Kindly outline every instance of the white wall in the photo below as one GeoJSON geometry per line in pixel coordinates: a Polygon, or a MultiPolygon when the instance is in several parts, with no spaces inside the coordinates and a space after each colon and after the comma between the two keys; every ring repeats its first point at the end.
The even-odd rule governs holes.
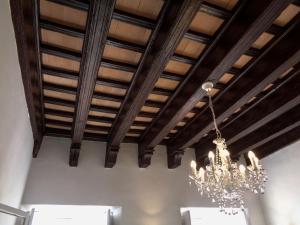
{"type": "MultiPolygon", "coordinates": [[[[103,168],[105,156],[105,143],[93,142],[83,142],[78,167],[72,168],[68,166],[68,158],[69,154],[70,140],[63,138],[45,137],[40,150],[38,158],[33,160],[23,200],[23,204],[81,204],[110,205],[122,207],[122,215],[121,224],[126,225],[179,225],[181,221],[180,214],[180,207],[203,206],[213,206],[206,200],[201,198],[194,188],[189,187],[187,178],[190,171],[189,165],[194,156],[194,152],[190,149],[185,152],[182,162],[182,166],[174,170],[167,169],[167,161],[166,150],[162,147],[158,147],[153,156],[151,166],[146,169],[142,169],[138,168],[137,157],[137,146],[133,144],[123,144],[120,149],[116,166],[111,169],[107,169],[103,168]]],[[[252,220],[254,225],[264,225],[264,219],[260,213],[260,208],[256,199],[252,197],[250,204],[250,212],[253,216],[252,220]]]]}
{"type": "Polygon", "coordinates": [[[300,225],[300,162],[299,164],[300,156],[300,141],[299,141],[277,152],[262,160],[263,164],[267,170],[269,178],[266,189],[265,195],[263,199],[263,204],[265,209],[267,220],[269,225],[300,225]]]}
{"type": "MultiPolygon", "coordinates": [[[[24,92],[19,65],[16,46],[14,33],[8,0],[0,1],[0,74],[0,202],[12,206],[18,207],[20,203],[25,185],[28,172],[31,160],[31,155],[33,144],[33,139],[24,92]]],[[[10,218],[0,213],[0,224],[7,225],[11,224],[10,218]]]]}

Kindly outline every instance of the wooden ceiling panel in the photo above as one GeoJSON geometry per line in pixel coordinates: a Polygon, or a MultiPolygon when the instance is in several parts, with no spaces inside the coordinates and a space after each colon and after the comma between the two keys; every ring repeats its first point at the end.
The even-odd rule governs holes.
{"type": "Polygon", "coordinates": [[[133,129],[144,130],[147,128],[143,126],[131,126],[130,129],[133,129]]]}
{"type": "Polygon", "coordinates": [[[126,23],[118,20],[112,19],[110,27],[108,36],[111,37],[121,40],[127,41],[133,43],[144,45],[147,43],[151,34],[151,30],[141,27],[126,23]]]}
{"type": "Polygon", "coordinates": [[[126,136],[129,137],[139,137],[140,135],[141,134],[130,133],[126,133],[126,136]]]}
{"type": "Polygon", "coordinates": [[[84,30],[85,28],[87,16],[87,12],[73,8],[54,3],[50,1],[44,0],[40,0],[40,15],[42,19],[45,19],[65,25],[77,28],[84,30]]]}
{"type": "Polygon", "coordinates": [[[48,119],[56,120],[59,121],[68,122],[72,122],[73,120],[72,118],[59,116],[53,115],[45,114],[45,118],[48,119]]]}
{"type": "Polygon", "coordinates": [[[147,117],[143,117],[137,116],[135,119],[135,121],[142,122],[151,122],[152,120],[152,118],[147,117]]]}
{"type": "Polygon", "coordinates": [[[295,68],[292,67],[290,68],[281,75],[280,76],[279,78],[282,78],[288,75],[289,75],[289,73],[295,68]]]}
{"type": "Polygon", "coordinates": [[[101,106],[105,106],[114,108],[118,109],[120,107],[121,103],[117,102],[116,102],[105,100],[93,98],[92,100],[92,104],[94,105],[101,106]]]}
{"type": "Polygon", "coordinates": [[[230,80],[231,82],[231,80],[234,76],[234,75],[229,73],[225,73],[218,81],[218,83],[225,84],[227,84],[230,80]]]}
{"type": "Polygon", "coordinates": [[[87,133],[102,134],[108,134],[108,132],[107,131],[95,130],[89,129],[85,129],[84,132],[87,133]]]}
{"type": "Polygon", "coordinates": [[[156,87],[169,90],[175,90],[177,86],[179,83],[180,82],[168,79],[163,78],[159,78],[155,85],[155,87],[156,87]]]}
{"type": "Polygon", "coordinates": [[[63,69],[65,70],[79,72],[80,64],[80,62],[68,59],[61,57],[56,56],[43,53],[42,54],[42,64],[53,68],[63,69]]]}
{"type": "Polygon", "coordinates": [[[296,5],[292,4],[290,4],[280,15],[274,22],[274,24],[281,26],[285,26],[287,24],[300,12],[300,7],[296,5]]]}
{"type": "Polygon", "coordinates": [[[99,93],[110,94],[118,96],[124,96],[126,94],[126,90],[124,89],[117,88],[113,87],[110,87],[102,85],[96,85],[95,88],[95,92],[99,93]]]}
{"type": "Polygon", "coordinates": [[[267,91],[267,90],[271,89],[274,84],[271,83],[267,85],[263,90],[263,91],[267,91]]]}
{"type": "Polygon", "coordinates": [[[60,105],[47,103],[44,103],[44,107],[47,109],[60,110],[58,111],[69,112],[74,112],[74,108],[60,105]]]}
{"type": "Polygon", "coordinates": [[[178,123],[177,126],[181,126],[181,127],[186,125],[186,123],[181,121],[181,122],[178,123]]]}
{"type": "Polygon", "coordinates": [[[195,116],[195,113],[190,112],[186,114],[185,118],[191,118],[195,116]]]}
{"type": "Polygon", "coordinates": [[[206,45],[197,41],[194,41],[187,38],[183,38],[179,44],[176,50],[176,53],[182,55],[187,56],[193,58],[198,58],[204,49],[206,45]]]}
{"type": "Polygon", "coordinates": [[[206,34],[211,36],[215,34],[215,33],[219,28],[222,25],[223,21],[222,19],[215,17],[199,11],[196,15],[192,22],[190,26],[190,29],[194,31],[206,34]]]}
{"type": "Polygon", "coordinates": [[[89,115],[94,116],[102,117],[111,118],[115,118],[116,116],[116,114],[102,112],[92,111],[93,110],[89,111],[89,115]]]}
{"type": "Polygon", "coordinates": [[[253,57],[247,55],[243,55],[234,63],[233,67],[241,69],[242,68],[250,61],[253,57]]]}
{"type": "Polygon", "coordinates": [[[98,126],[102,127],[100,126],[105,127],[110,127],[113,125],[110,123],[99,122],[93,121],[89,121],[88,119],[87,124],[88,125],[98,126]]]}
{"type": "Polygon", "coordinates": [[[168,96],[164,96],[155,94],[151,94],[148,96],[148,100],[150,100],[158,102],[162,102],[162,103],[167,101],[168,100],[168,96]]]}
{"type": "Polygon", "coordinates": [[[129,50],[128,50],[121,48],[115,47],[110,45],[106,45],[104,50],[103,57],[103,58],[108,59],[114,61],[132,64],[135,65],[137,65],[141,57],[141,53],[136,52],[129,50]]]}
{"type": "Polygon", "coordinates": [[[64,78],[62,77],[54,76],[46,74],[43,74],[43,81],[49,83],[63,86],[67,87],[71,87],[76,88],[77,86],[77,80],[64,78]]]}
{"type": "Polygon", "coordinates": [[[159,108],[150,107],[146,106],[143,106],[141,110],[143,112],[155,113],[159,112],[159,108]]]}
{"type": "Polygon", "coordinates": [[[162,7],[164,3],[164,1],[160,0],[117,0],[116,3],[116,9],[117,9],[133,14],[155,20],[159,14],[162,7]]]}
{"type": "Polygon", "coordinates": [[[165,68],[165,71],[181,75],[185,75],[188,71],[190,69],[191,65],[189,64],[184,63],[172,60],[170,60],[167,64],[165,68]]]}
{"type": "Polygon", "coordinates": [[[57,32],[52,31],[44,29],[41,29],[41,40],[43,44],[46,44],[64,49],[80,52],[81,52],[83,43],[83,39],[71,36],[57,32]]]}
{"type": "Polygon", "coordinates": [[[101,66],[99,70],[98,77],[109,79],[113,80],[120,81],[130,82],[133,76],[133,73],[119,70],[108,68],[101,66]]]}
{"type": "Polygon", "coordinates": [[[45,96],[50,97],[58,99],[73,101],[75,102],[76,96],[72,94],[65,93],[49,90],[45,90],[43,91],[44,95],[45,96]]]}
{"type": "Polygon", "coordinates": [[[60,126],[58,125],[50,124],[46,124],[46,127],[60,129],[67,130],[71,130],[71,127],[60,126]]]}
{"type": "Polygon", "coordinates": [[[199,101],[195,106],[197,108],[201,108],[207,103],[199,101]]]}
{"type": "Polygon", "coordinates": [[[265,32],[260,35],[260,36],[252,45],[253,48],[261,49],[262,48],[274,38],[274,35],[266,32],[265,32]]]}

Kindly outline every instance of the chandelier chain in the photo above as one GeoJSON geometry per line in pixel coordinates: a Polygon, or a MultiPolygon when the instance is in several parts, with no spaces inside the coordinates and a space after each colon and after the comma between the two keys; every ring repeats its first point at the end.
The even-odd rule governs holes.
{"type": "Polygon", "coordinates": [[[222,138],[221,135],[221,133],[217,125],[216,118],[213,106],[212,99],[210,92],[209,90],[207,93],[209,100],[209,107],[212,113],[213,121],[217,137],[218,138],[222,138]]]}

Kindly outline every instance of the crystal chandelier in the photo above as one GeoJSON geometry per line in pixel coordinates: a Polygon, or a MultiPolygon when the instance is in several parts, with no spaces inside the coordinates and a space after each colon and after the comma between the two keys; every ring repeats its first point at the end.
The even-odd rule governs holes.
{"type": "Polygon", "coordinates": [[[207,93],[209,100],[209,106],[212,113],[213,120],[217,138],[213,142],[216,146],[215,154],[212,150],[208,153],[209,165],[207,165],[205,169],[202,166],[198,171],[195,160],[191,162],[192,174],[189,176],[191,185],[193,180],[201,195],[205,194],[214,203],[218,204],[220,211],[230,215],[234,215],[238,213],[237,208],[244,210],[244,195],[246,191],[251,191],[256,194],[259,193],[264,193],[264,183],[266,182],[267,178],[265,171],[260,164],[258,159],[252,151],[248,151],[248,156],[252,165],[246,167],[242,164],[232,161],[226,145],[225,139],[221,137],[221,133],[217,125],[211,97],[211,91],[213,87],[213,82],[207,82],[202,85],[202,89],[207,93]]]}

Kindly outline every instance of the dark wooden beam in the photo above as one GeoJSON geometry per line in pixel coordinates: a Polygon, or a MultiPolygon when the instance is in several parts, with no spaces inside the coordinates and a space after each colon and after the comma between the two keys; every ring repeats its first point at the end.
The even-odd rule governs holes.
{"type": "MultiPolygon", "coordinates": [[[[222,95],[226,93],[228,89],[238,81],[245,74],[260,60],[262,56],[268,52],[273,46],[274,43],[284,37],[286,33],[282,32],[282,33],[278,34],[267,44],[262,48],[259,56],[250,60],[245,66],[245,67],[246,68],[241,71],[237,72],[233,71],[235,75],[221,90],[217,95],[213,97],[213,101],[215,101],[220,98],[222,97],[222,95]]],[[[295,23],[297,23],[297,17],[296,17],[285,26],[286,31],[290,27],[294,26],[295,23]]],[[[208,105],[204,106],[199,112],[195,112],[196,113],[200,115],[202,115],[208,109],[208,105]]],[[[177,134],[172,137],[169,141],[170,142],[178,136],[181,135],[181,128],[177,133],[177,134]]],[[[191,120],[184,121],[188,124],[185,126],[189,126],[190,123],[193,123],[193,119],[195,119],[196,118],[192,118],[191,120]]],[[[243,111],[245,112],[244,108],[245,106],[249,107],[249,104],[245,104],[247,105],[242,106],[240,112],[243,111]]],[[[229,122],[227,121],[232,121],[231,119],[226,121],[227,124],[229,122]]],[[[206,135],[205,139],[209,138],[206,135]]],[[[260,96],[256,96],[256,100],[258,97],[260,96]]],[[[194,110],[190,111],[194,112],[194,110]]],[[[236,112],[234,115],[236,116],[236,112]]],[[[260,95],[263,94],[262,92],[260,95]]]]}
{"type": "MultiPolygon", "coordinates": [[[[231,154],[234,155],[242,154],[250,150],[254,150],[260,146],[294,129],[300,126],[300,104],[294,108],[286,112],[280,116],[273,120],[267,123],[263,126],[239,140],[231,145],[231,154]]],[[[300,138],[300,134],[298,132],[298,138],[300,138]]]]}
{"type": "Polygon", "coordinates": [[[258,158],[263,158],[293,143],[294,142],[298,141],[300,137],[299,138],[300,130],[300,126],[297,127],[286,132],[273,138],[272,140],[265,143],[256,148],[255,153],[258,158]]]}
{"type": "MultiPolygon", "coordinates": [[[[154,120],[150,129],[145,134],[140,146],[146,149],[155,147],[185,116],[189,112],[193,109],[197,102],[203,98],[205,94],[201,89],[201,85],[205,80],[210,80],[215,83],[225,72],[229,70],[236,60],[251,47],[252,43],[265,31],[269,28],[274,20],[289,3],[288,1],[278,0],[262,2],[258,0],[246,2],[238,8],[233,16],[223,28],[213,43],[200,58],[196,66],[191,69],[186,79],[177,89],[172,99],[160,112],[158,118],[154,120]],[[233,32],[236,35],[232,36],[233,32]]],[[[185,143],[181,140],[189,139],[183,136],[193,135],[192,130],[188,130],[190,131],[169,145],[178,148],[184,148],[189,146],[194,143],[188,141],[185,143]]]]}
{"type": "Polygon", "coordinates": [[[72,130],[72,143],[70,151],[70,160],[69,162],[70,166],[77,166],[80,147],[89,113],[91,103],[99,69],[109,27],[114,7],[115,1],[110,1],[100,0],[102,1],[91,0],[88,12],[87,24],[83,47],[78,83],[74,118],[72,130]]]}
{"type": "MultiPolygon", "coordinates": [[[[157,26],[153,32],[136,74],[132,85],[120,110],[120,112],[113,126],[110,136],[110,141],[107,147],[106,156],[106,165],[110,167],[114,165],[115,161],[109,162],[110,158],[110,149],[113,149],[113,155],[124,138],[127,131],[132,124],[135,118],[144,104],[148,96],[153,89],[156,82],[163,71],[164,67],[174,52],[179,42],[188,28],[191,21],[198,10],[202,1],[190,0],[184,1],[166,1],[158,20],[157,26]],[[164,48],[164,52],[160,50],[164,48]]],[[[145,168],[144,155],[139,155],[139,165],[145,168]]]]}
{"type": "Polygon", "coordinates": [[[232,14],[232,12],[216,5],[210,4],[212,3],[206,2],[204,1],[201,6],[200,9],[200,11],[208,14],[225,20],[230,18],[232,14]]]}
{"type": "Polygon", "coordinates": [[[87,2],[78,0],[50,0],[53,2],[64,5],[70,7],[81,10],[87,11],[89,8],[89,4],[87,2]]]}
{"type": "MultiPolygon", "coordinates": [[[[261,60],[254,65],[251,69],[239,79],[239,81],[232,85],[222,97],[215,101],[215,110],[218,124],[228,117],[245,104],[253,97],[260,93],[266,86],[273,82],[282,74],[297,63],[299,61],[300,53],[300,44],[294,41],[300,38],[299,31],[297,35],[297,30],[300,29],[300,24],[299,19],[285,32],[285,35],[280,39],[275,41],[272,48],[262,56],[261,60]]],[[[202,115],[197,115],[188,126],[186,126],[180,136],[170,144],[179,148],[184,148],[192,145],[199,140],[213,128],[213,124],[210,111],[206,110],[202,115]],[[184,130],[188,130],[189,132],[184,132],[184,130]],[[202,124],[198,124],[200,120],[202,124]]]]}
{"type": "Polygon", "coordinates": [[[136,71],[137,67],[134,65],[133,65],[126,63],[116,62],[111,60],[103,59],[101,63],[101,66],[108,68],[114,69],[121,70],[128,72],[130,72],[134,73],[136,71]]]}
{"type": "Polygon", "coordinates": [[[10,0],[11,13],[15,34],[18,55],[24,89],[33,135],[34,141],[34,145],[32,154],[34,158],[37,157],[44,134],[44,125],[43,102],[43,97],[41,92],[42,88],[40,63],[39,44],[38,19],[38,14],[39,10],[37,2],[33,0],[28,1],[24,0],[19,1],[15,0],[10,0]]]}
{"type": "MultiPolygon", "coordinates": [[[[248,127],[245,129],[239,129],[241,133],[235,133],[235,135],[229,135],[227,143],[230,144],[235,142],[250,133],[257,129],[261,126],[273,119],[274,119],[297,105],[300,104],[300,96],[299,92],[300,88],[300,79],[293,79],[289,83],[296,81],[292,86],[287,85],[281,88],[286,89],[284,90],[281,89],[276,92],[277,96],[279,94],[275,100],[271,99],[260,102],[260,105],[251,110],[252,113],[255,112],[252,117],[247,117],[247,115],[240,116],[241,122],[238,127],[241,128],[241,124],[248,127]],[[272,101],[274,105],[272,105],[268,102],[272,101]],[[258,115],[262,119],[258,120],[258,115]],[[289,87],[290,89],[285,90],[289,87]]],[[[295,74],[296,78],[300,78],[299,71],[295,74]]],[[[233,125],[231,123],[231,128],[233,125]]]]}
{"type": "MultiPolygon", "coordinates": [[[[300,82],[299,69],[291,71],[285,78],[277,80],[277,84],[274,84],[271,90],[261,96],[261,98],[256,99],[243,111],[239,115],[235,117],[230,121],[224,124],[226,125],[221,124],[220,128],[222,133],[222,136],[226,138],[228,146],[229,145],[249,134],[264,125],[287,111],[291,109],[300,103],[300,94],[297,92],[300,87],[300,82]]],[[[212,142],[215,137],[213,130],[212,134],[207,136],[203,138],[197,143],[195,147],[196,151],[196,155],[200,158],[207,155],[209,150],[213,149],[214,145],[212,142]]]]}

